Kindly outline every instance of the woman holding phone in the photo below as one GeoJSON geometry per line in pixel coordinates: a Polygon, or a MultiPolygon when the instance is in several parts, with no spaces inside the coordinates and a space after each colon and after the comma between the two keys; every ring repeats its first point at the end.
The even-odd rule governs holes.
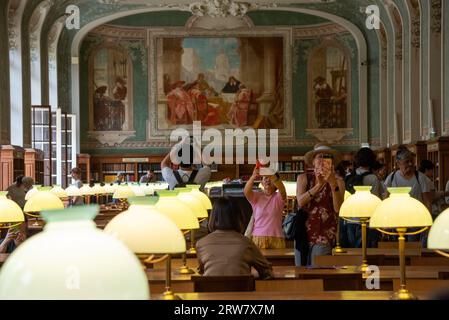
{"type": "Polygon", "coordinates": [[[287,198],[285,187],[279,176],[275,171],[268,168],[260,168],[256,166],[251,177],[246,184],[244,190],[244,195],[252,206],[253,216],[252,240],[260,249],[278,249],[285,248],[285,243],[284,234],[282,229],[283,213],[285,202],[287,198]],[[259,192],[253,191],[254,181],[262,175],[262,181],[263,191],[259,192]]]}
{"type": "MultiPolygon", "coordinates": [[[[305,155],[305,159],[306,165],[314,170],[300,175],[297,180],[297,197],[298,207],[304,211],[307,215],[306,228],[308,247],[308,258],[307,265],[313,265],[315,255],[330,255],[336,238],[338,218],[338,214],[341,205],[344,199],[345,185],[343,179],[335,175],[334,167],[340,163],[340,156],[338,152],[325,145],[317,144],[314,149],[305,155]]],[[[301,253],[298,249],[298,244],[295,244],[295,262],[297,266],[301,265],[301,253]]]]}

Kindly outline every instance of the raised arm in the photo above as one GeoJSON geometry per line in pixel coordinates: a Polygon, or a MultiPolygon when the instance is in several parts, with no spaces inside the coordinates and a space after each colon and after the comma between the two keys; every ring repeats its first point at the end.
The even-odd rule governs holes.
{"type": "Polygon", "coordinates": [[[279,175],[277,173],[276,175],[270,176],[270,178],[273,183],[279,191],[281,195],[283,200],[285,201],[287,200],[287,196],[285,187],[279,175]]]}
{"type": "Polygon", "coordinates": [[[305,207],[315,196],[321,189],[324,185],[324,181],[321,177],[312,189],[307,189],[307,174],[300,174],[302,175],[298,176],[297,183],[297,189],[296,194],[298,205],[301,208],[305,207]]]}
{"type": "Polygon", "coordinates": [[[247,199],[251,199],[253,195],[253,188],[254,182],[259,175],[259,170],[256,166],[255,169],[254,168],[253,173],[249,180],[247,182],[244,189],[244,194],[247,199]]]}

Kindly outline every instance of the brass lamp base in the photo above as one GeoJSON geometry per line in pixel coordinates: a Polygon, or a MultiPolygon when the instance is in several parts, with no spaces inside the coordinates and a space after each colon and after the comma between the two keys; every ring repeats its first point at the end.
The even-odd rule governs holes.
{"type": "Polygon", "coordinates": [[[400,289],[400,290],[394,293],[391,298],[393,300],[418,300],[418,298],[406,289],[400,289]]]}
{"type": "Polygon", "coordinates": [[[176,273],[179,274],[184,275],[189,274],[193,274],[196,272],[188,267],[189,266],[184,265],[182,266],[181,267],[177,269],[176,273]]]}
{"type": "Polygon", "coordinates": [[[361,263],[363,264],[359,266],[359,270],[363,273],[367,273],[368,271],[368,264],[366,263],[361,263]]]}
{"type": "Polygon", "coordinates": [[[196,248],[193,247],[188,250],[187,251],[188,254],[197,254],[197,252],[196,248]]]}
{"type": "Polygon", "coordinates": [[[337,254],[346,253],[347,251],[343,249],[343,248],[338,245],[338,247],[337,245],[334,249],[334,253],[337,254]]]}
{"type": "Polygon", "coordinates": [[[163,293],[163,300],[179,300],[179,297],[175,295],[174,295],[173,291],[169,290],[164,292],[163,293]]]}

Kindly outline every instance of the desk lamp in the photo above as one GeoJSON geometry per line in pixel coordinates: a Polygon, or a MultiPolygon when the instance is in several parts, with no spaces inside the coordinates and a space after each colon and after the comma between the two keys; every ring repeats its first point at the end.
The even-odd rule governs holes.
{"type": "Polygon", "coordinates": [[[166,289],[163,294],[164,300],[174,300],[176,297],[171,289],[171,254],[178,254],[186,251],[186,244],[183,234],[174,222],[169,218],[156,210],[154,204],[158,198],[153,196],[153,199],[139,200],[135,200],[136,198],[129,199],[131,205],[128,210],[119,214],[110,221],[106,226],[104,231],[116,237],[120,240],[132,251],[137,255],[142,262],[153,263],[166,260],[166,289]],[[154,255],[164,255],[159,259],[155,259],[154,255]]]}
{"type": "Polygon", "coordinates": [[[434,250],[441,255],[449,258],[449,253],[444,251],[449,250],[449,207],[439,215],[435,220],[429,232],[428,239],[428,248],[434,250]]]}
{"type": "Polygon", "coordinates": [[[55,195],[49,191],[38,191],[26,202],[23,210],[26,215],[36,218],[36,220],[33,226],[39,226],[37,220],[39,217],[39,212],[49,210],[59,210],[64,209],[64,205],[62,201],[55,195]]]}
{"type": "Polygon", "coordinates": [[[199,199],[200,199],[207,211],[212,209],[212,204],[209,198],[206,194],[199,190],[200,186],[198,185],[187,185],[187,188],[190,188],[193,195],[199,199]]]}
{"type": "Polygon", "coordinates": [[[128,198],[135,197],[135,194],[133,190],[129,186],[125,185],[119,185],[116,189],[114,193],[112,198],[119,201],[122,208],[123,209],[127,209],[128,206],[127,201],[128,198]]]}
{"type": "Polygon", "coordinates": [[[70,186],[65,189],[65,191],[66,193],[69,198],[69,205],[70,207],[73,203],[73,198],[76,197],[81,197],[81,193],[79,188],[73,185],[70,186]]]}
{"type": "Polygon", "coordinates": [[[100,204],[101,200],[101,197],[106,194],[106,191],[103,186],[99,183],[95,183],[93,187],[91,188],[94,195],[96,199],[96,203],[99,204],[100,204]]]}
{"type": "Polygon", "coordinates": [[[340,217],[350,222],[361,224],[362,234],[362,264],[360,267],[361,273],[366,273],[368,269],[367,258],[366,260],[367,243],[366,245],[367,237],[367,225],[373,213],[380,204],[382,202],[381,199],[371,193],[371,186],[356,186],[353,188],[357,191],[345,200],[340,209],[340,217]]]}
{"type": "Polygon", "coordinates": [[[85,201],[86,204],[90,204],[91,200],[91,196],[95,196],[94,189],[87,184],[84,184],[80,189],[81,195],[84,197],[85,201]]]}
{"type": "MultiPolygon", "coordinates": [[[[167,216],[174,221],[180,230],[185,234],[194,229],[199,229],[199,224],[198,220],[196,216],[187,205],[179,200],[177,196],[180,191],[174,190],[159,190],[158,192],[159,200],[156,204],[156,209],[160,212],[167,216]]],[[[183,254],[183,264],[178,271],[181,274],[189,274],[194,273],[187,265],[186,251],[183,254]]]]}
{"type": "Polygon", "coordinates": [[[21,208],[13,201],[9,199],[5,198],[0,198],[0,228],[5,229],[12,228],[18,226],[24,222],[24,215],[21,208]]]}
{"type": "MultiPolygon", "coordinates": [[[[176,188],[179,192],[178,196],[177,196],[179,200],[187,205],[196,216],[200,223],[208,218],[208,213],[201,200],[191,193],[191,188],[176,188]]],[[[194,229],[191,230],[190,245],[191,243],[188,253],[192,254],[196,254],[195,241],[195,233],[194,229]]]]}
{"type": "MultiPolygon", "coordinates": [[[[336,245],[333,252],[336,254],[344,253],[347,251],[340,247],[340,231],[341,233],[340,226],[340,214],[339,214],[337,226],[336,243],[336,245]]],[[[350,195],[351,197],[351,193],[346,190],[345,189],[344,200],[345,202],[350,195]]]]}
{"type": "Polygon", "coordinates": [[[67,193],[62,187],[58,185],[54,185],[52,189],[49,191],[54,194],[59,198],[62,199],[66,199],[68,198],[68,194],[67,193]]]}
{"type": "Polygon", "coordinates": [[[391,196],[386,199],[377,207],[372,216],[370,222],[370,228],[375,228],[385,234],[390,235],[399,236],[400,279],[401,279],[401,289],[393,295],[391,299],[400,300],[411,300],[417,298],[406,289],[405,243],[405,236],[418,234],[429,228],[432,224],[432,218],[427,208],[419,201],[411,197],[409,193],[412,188],[387,188],[391,196]],[[391,232],[384,229],[395,229],[397,232],[391,232]],[[416,231],[411,231],[410,228],[421,228],[416,231]]]}
{"type": "Polygon", "coordinates": [[[98,206],[79,206],[63,210],[45,211],[41,213],[46,222],[43,232],[29,238],[12,253],[0,270],[0,299],[25,300],[99,300],[132,300],[149,299],[148,280],[140,265],[139,261],[135,256],[122,242],[98,229],[92,220],[98,212],[98,206]]]}

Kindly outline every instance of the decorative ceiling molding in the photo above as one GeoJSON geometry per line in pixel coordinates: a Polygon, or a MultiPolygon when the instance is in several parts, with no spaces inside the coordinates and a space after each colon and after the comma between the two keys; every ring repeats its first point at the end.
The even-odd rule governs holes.
{"type": "Polygon", "coordinates": [[[103,25],[96,28],[89,33],[89,35],[98,35],[115,38],[126,39],[145,39],[146,35],[146,27],[129,27],[121,26],[107,25],[103,25]]]}
{"type": "Polygon", "coordinates": [[[441,33],[441,29],[442,23],[441,24],[442,18],[442,1],[440,0],[431,0],[431,15],[430,19],[431,23],[431,30],[436,33],[441,33]]]}
{"type": "Polygon", "coordinates": [[[392,11],[393,20],[396,32],[395,45],[395,56],[397,60],[402,60],[403,58],[403,27],[401,15],[397,7],[393,5],[394,6],[390,6],[390,10],[392,11]]]}
{"type": "Polygon", "coordinates": [[[299,27],[293,27],[293,36],[296,38],[319,37],[336,34],[343,33],[348,33],[347,29],[340,25],[335,23],[327,23],[313,26],[299,27]]]}

